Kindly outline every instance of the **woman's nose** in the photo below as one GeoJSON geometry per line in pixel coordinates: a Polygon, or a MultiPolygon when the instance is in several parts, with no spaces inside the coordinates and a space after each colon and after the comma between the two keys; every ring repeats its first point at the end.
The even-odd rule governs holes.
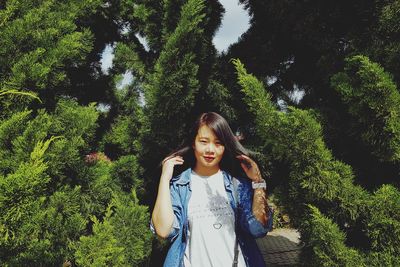
{"type": "Polygon", "coordinates": [[[206,152],[214,152],[215,150],[215,146],[211,143],[209,143],[206,147],[206,152]]]}

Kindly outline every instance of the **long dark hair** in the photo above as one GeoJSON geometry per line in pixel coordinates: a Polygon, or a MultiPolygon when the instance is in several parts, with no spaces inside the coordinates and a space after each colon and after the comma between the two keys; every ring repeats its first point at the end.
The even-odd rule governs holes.
{"type": "Polygon", "coordinates": [[[204,125],[208,126],[214,133],[225,148],[222,160],[219,165],[221,169],[229,172],[233,175],[243,175],[243,172],[240,166],[240,161],[235,157],[243,154],[248,156],[254,154],[242,146],[233,133],[227,121],[220,114],[213,112],[209,112],[205,113],[202,113],[197,119],[193,125],[187,137],[178,148],[169,154],[168,156],[182,156],[184,159],[184,164],[175,166],[174,173],[179,173],[188,168],[188,167],[195,168],[196,160],[194,154],[193,145],[198,132],[199,128],[204,125]]]}

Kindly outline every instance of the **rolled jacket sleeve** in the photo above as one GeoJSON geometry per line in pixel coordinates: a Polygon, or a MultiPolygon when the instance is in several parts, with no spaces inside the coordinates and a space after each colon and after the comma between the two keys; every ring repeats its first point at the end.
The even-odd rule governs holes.
{"type": "Polygon", "coordinates": [[[241,182],[238,187],[239,198],[238,209],[238,216],[239,224],[240,228],[254,237],[257,238],[265,236],[272,228],[273,214],[273,210],[270,208],[268,208],[268,220],[265,226],[256,219],[252,211],[253,199],[254,192],[251,186],[251,182],[247,179],[241,179],[241,182]]]}
{"type": "MultiPolygon", "coordinates": [[[[171,242],[178,236],[182,223],[182,206],[180,198],[178,192],[177,194],[177,189],[175,185],[171,183],[170,188],[172,206],[174,214],[174,218],[171,230],[166,239],[171,242]]],[[[155,228],[152,220],[150,220],[150,229],[153,234],[156,234],[155,228]]]]}

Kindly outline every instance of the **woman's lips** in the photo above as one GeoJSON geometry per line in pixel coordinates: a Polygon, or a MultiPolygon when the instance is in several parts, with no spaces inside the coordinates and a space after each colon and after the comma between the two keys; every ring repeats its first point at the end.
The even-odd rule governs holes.
{"type": "Polygon", "coordinates": [[[214,160],[214,157],[204,157],[207,162],[210,162],[214,160]]]}

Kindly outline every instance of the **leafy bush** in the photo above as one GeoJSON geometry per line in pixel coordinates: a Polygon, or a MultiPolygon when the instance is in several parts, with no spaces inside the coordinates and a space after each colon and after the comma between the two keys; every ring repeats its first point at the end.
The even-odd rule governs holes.
{"type": "Polygon", "coordinates": [[[6,266],[56,266],[68,259],[74,262],[76,244],[81,236],[92,232],[92,223],[89,218],[97,217],[100,222],[106,215],[105,224],[95,223],[94,233],[107,232],[110,227],[115,227],[114,235],[118,236],[118,243],[128,250],[129,255],[124,257],[124,262],[135,264],[144,260],[151,251],[149,241],[148,231],[147,208],[137,205],[137,199],[125,197],[123,191],[140,183],[126,181],[137,181],[138,167],[134,156],[123,157],[114,168],[113,163],[103,152],[87,153],[96,128],[98,115],[93,104],[86,107],[80,106],[73,100],[63,99],[57,106],[53,114],[40,110],[35,114],[29,111],[17,113],[2,122],[0,126],[0,155],[6,156],[8,160],[2,161],[0,167],[0,262],[6,266]],[[107,225],[108,208],[111,204],[116,207],[116,212],[110,220],[111,226],[107,225]]]}
{"type": "Polygon", "coordinates": [[[337,266],[367,266],[362,256],[355,249],[347,247],[345,244],[345,235],[340,230],[337,225],[333,223],[330,219],[321,214],[319,210],[314,206],[308,205],[308,211],[301,227],[301,232],[302,240],[306,242],[302,257],[306,265],[310,264],[312,266],[324,266],[328,267],[337,266]]]}
{"type": "Polygon", "coordinates": [[[149,216],[147,207],[139,205],[134,190],[131,196],[118,195],[113,199],[101,223],[96,217],[92,216],[93,226],[93,235],[87,236],[82,236],[77,244],[75,255],[78,266],[142,266],[144,260],[149,256],[150,252],[149,248],[151,245],[152,235],[148,227],[149,216]]]}
{"type": "Polygon", "coordinates": [[[348,111],[353,117],[353,123],[349,124],[351,128],[349,132],[355,135],[360,136],[365,145],[370,148],[372,154],[376,155],[380,161],[389,161],[398,162],[400,158],[400,94],[396,86],[389,74],[380,66],[376,63],[372,62],[366,56],[354,56],[346,59],[345,71],[332,76],[332,86],[340,95],[343,101],[348,106],[348,111]]]}
{"type": "Polygon", "coordinates": [[[366,225],[364,225],[367,237],[370,239],[370,246],[372,251],[390,253],[390,255],[400,255],[400,192],[394,187],[390,185],[384,185],[378,189],[367,203],[368,207],[364,221],[366,225]]]}
{"type": "Polygon", "coordinates": [[[141,170],[137,160],[137,157],[133,155],[128,155],[126,156],[121,156],[118,160],[114,162],[111,172],[111,176],[119,183],[121,187],[125,192],[129,192],[133,188],[138,189],[143,187],[143,181],[138,178],[140,174],[141,170]]]}
{"type": "MultiPolygon", "coordinates": [[[[399,246],[399,206],[400,202],[398,190],[391,186],[384,186],[373,196],[360,186],[353,183],[354,177],[351,167],[335,159],[323,142],[321,126],[314,116],[313,112],[291,108],[284,112],[278,111],[270,100],[270,96],[265,90],[263,84],[252,75],[247,73],[240,61],[234,60],[238,75],[238,82],[242,86],[246,101],[250,109],[256,116],[257,132],[264,143],[264,153],[270,155],[274,161],[279,162],[288,169],[288,177],[280,183],[281,193],[287,196],[281,200],[288,211],[294,225],[299,227],[311,257],[304,257],[306,264],[317,266],[361,266],[369,263],[362,262],[362,258],[374,253],[390,264],[398,262],[399,246]],[[360,234],[366,238],[347,240],[343,232],[360,234]],[[345,243],[351,243],[355,248],[346,247],[345,243]],[[319,210],[323,210],[327,217],[320,214],[319,210]]],[[[370,104],[374,109],[375,115],[382,120],[389,119],[387,124],[377,123],[382,127],[393,130],[384,141],[379,143],[379,147],[391,152],[390,157],[395,160],[397,143],[396,130],[398,112],[396,107],[392,105],[388,109],[378,101],[387,101],[391,104],[397,103],[398,93],[393,91],[393,85],[376,65],[365,62],[365,58],[356,57],[352,62],[359,68],[357,81],[367,88],[360,91],[357,96],[364,94],[366,99],[359,105],[370,104]],[[377,93],[382,95],[382,99],[374,100],[373,82],[380,86],[377,93]],[[374,76],[370,73],[371,68],[375,71],[374,76]]],[[[356,114],[364,124],[369,122],[360,113],[365,108],[355,105],[356,114]]],[[[379,137],[379,126],[369,135],[371,144],[378,144],[372,140],[379,137]]],[[[355,97],[352,101],[358,101],[355,97]]]]}

